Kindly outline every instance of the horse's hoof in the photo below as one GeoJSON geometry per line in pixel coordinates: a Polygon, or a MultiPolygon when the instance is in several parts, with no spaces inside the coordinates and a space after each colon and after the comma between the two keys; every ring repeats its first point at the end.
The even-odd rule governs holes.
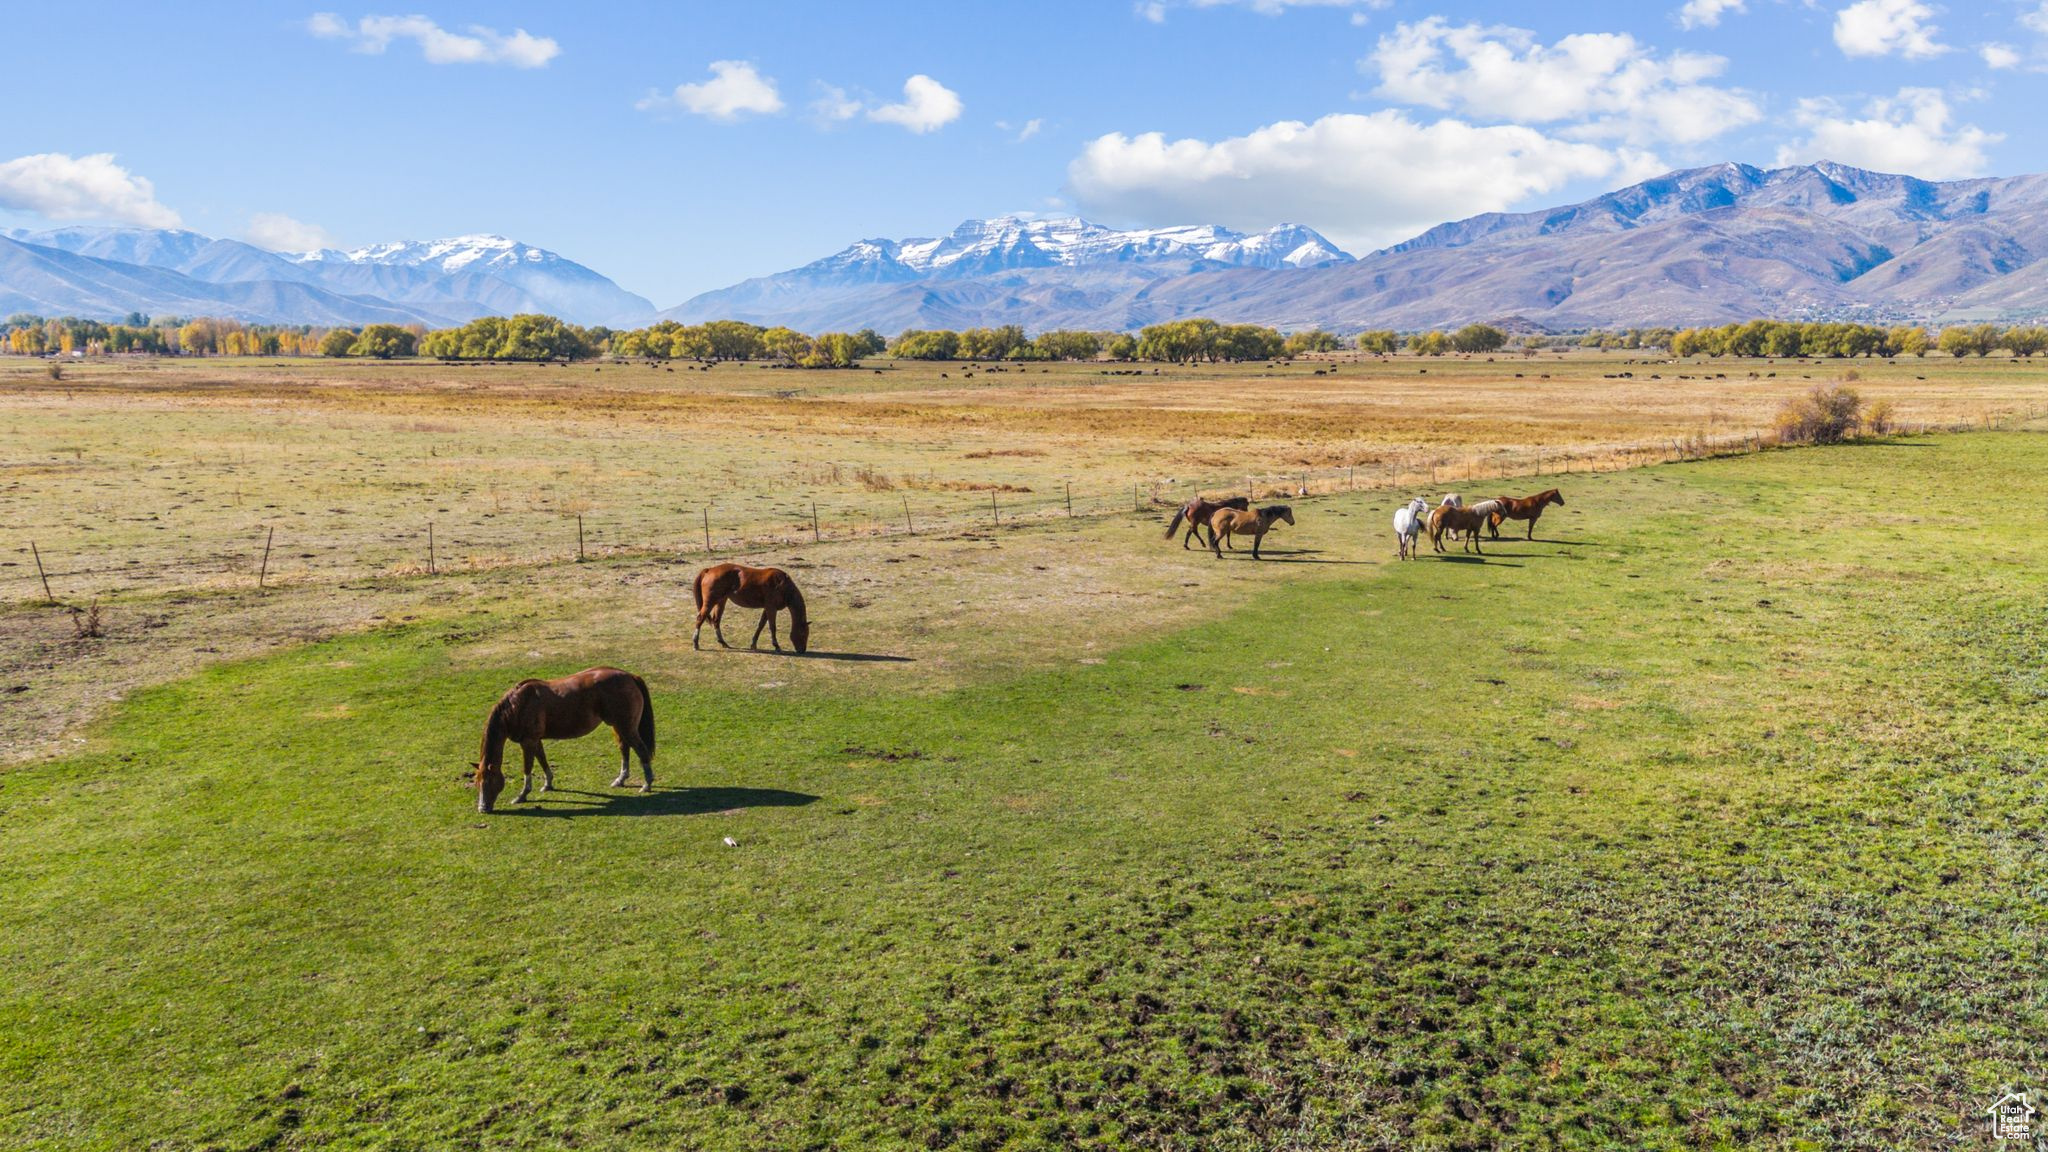
{"type": "Polygon", "coordinates": [[[637,790],[643,795],[651,792],[651,785],[644,784],[637,790]]]}

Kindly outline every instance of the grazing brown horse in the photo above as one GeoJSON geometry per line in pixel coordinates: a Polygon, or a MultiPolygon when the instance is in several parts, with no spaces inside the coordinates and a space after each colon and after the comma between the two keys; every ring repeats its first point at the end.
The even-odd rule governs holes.
{"type": "Polygon", "coordinates": [[[1446,533],[1457,533],[1462,540],[1466,550],[1484,554],[1479,545],[1478,531],[1487,523],[1487,514],[1476,510],[1443,504],[1430,513],[1429,531],[1434,551],[1447,552],[1442,540],[1446,533]]]}
{"type": "Polygon", "coordinates": [[[1253,539],[1252,556],[1255,560],[1260,559],[1260,547],[1264,535],[1271,530],[1276,521],[1283,521],[1290,525],[1295,523],[1290,506],[1283,505],[1270,505],[1254,510],[1220,509],[1213,513],[1210,522],[1212,551],[1221,560],[1221,544],[1236,535],[1248,535],[1253,539]]]}
{"type": "MultiPolygon", "coordinates": [[[[1184,551],[1191,541],[1199,539],[1200,530],[1208,525],[1216,512],[1223,509],[1248,510],[1250,498],[1241,496],[1216,501],[1212,501],[1197,495],[1179,507],[1166,528],[1165,538],[1170,539],[1184,520],[1188,526],[1183,540],[1184,551]]],[[[1215,543],[1212,535],[1212,548],[1215,543]]]]}
{"type": "Polygon", "coordinates": [[[507,692],[493,708],[485,726],[479,760],[474,764],[478,811],[489,814],[504,787],[503,758],[506,742],[516,743],[524,752],[524,781],[513,803],[524,803],[530,794],[534,764],[538,761],[543,773],[542,792],[552,789],[552,775],[542,741],[580,738],[604,723],[614,729],[621,753],[621,769],[611,786],[625,786],[633,753],[637,753],[643,770],[642,793],[651,790],[655,732],[653,712],[647,686],[639,676],[613,668],[598,667],[556,680],[524,679],[507,692]]]}
{"type": "Polygon", "coordinates": [[[1528,523],[1527,538],[1533,541],[1533,530],[1545,507],[1552,504],[1562,507],[1565,503],[1558,489],[1550,489],[1532,496],[1523,498],[1499,497],[1500,507],[1491,514],[1488,521],[1495,531],[1504,519],[1522,520],[1528,523]]]}
{"type": "Polygon", "coordinates": [[[778,568],[757,568],[727,563],[707,568],[697,574],[693,588],[697,611],[693,648],[697,647],[703,624],[709,619],[720,646],[730,647],[722,634],[722,614],[728,601],[741,607],[763,610],[749,648],[757,648],[762,628],[768,628],[775,651],[781,651],[774,617],[785,608],[790,612],[793,645],[798,654],[807,652],[808,622],[804,598],[788,573],[778,568]]]}

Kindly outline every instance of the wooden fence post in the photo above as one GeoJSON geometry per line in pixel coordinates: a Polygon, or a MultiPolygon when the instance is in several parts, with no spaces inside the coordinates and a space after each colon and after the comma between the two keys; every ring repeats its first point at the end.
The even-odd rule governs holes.
{"type": "Polygon", "coordinates": [[[991,489],[990,493],[992,513],[992,523],[998,527],[1000,523],[1000,518],[999,507],[995,490],[991,489]]]}
{"type": "Polygon", "coordinates": [[[708,523],[708,507],[702,510],[702,523],[705,546],[707,553],[712,552],[712,546],[708,523]]]}
{"type": "Polygon", "coordinates": [[[1068,481],[1063,484],[1066,512],[1067,517],[1071,518],[1073,514],[1071,495],[1071,482],[1068,481]]]}
{"type": "Polygon", "coordinates": [[[811,507],[814,535],[814,542],[821,542],[822,538],[820,529],[816,503],[812,500],[811,507]]]}
{"type": "Polygon", "coordinates": [[[577,517],[578,563],[585,561],[584,531],[582,514],[578,513],[577,517]]]}
{"type": "Polygon", "coordinates": [[[46,574],[40,559],[39,551],[31,540],[31,547],[39,578],[45,593],[46,602],[55,603],[54,597],[51,593],[46,574]]]}
{"type": "Polygon", "coordinates": [[[264,589],[267,576],[267,566],[268,558],[271,552],[275,529],[272,525],[268,530],[266,538],[266,543],[259,572],[259,590],[264,589]]]}
{"type": "Polygon", "coordinates": [[[907,499],[907,494],[902,498],[907,530],[908,534],[914,535],[915,533],[911,512],[907,499]]]}
{"type": "Polygon", "coordinates": [[[430,575],[437,574],[437,565],[435,556],[434,533],[434,523],[430,521],[428,525],[429,561],[430,575]]]}

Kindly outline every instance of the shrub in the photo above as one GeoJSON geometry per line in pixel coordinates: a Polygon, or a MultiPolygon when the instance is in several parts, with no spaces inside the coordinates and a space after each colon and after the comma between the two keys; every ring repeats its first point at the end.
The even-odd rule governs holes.
{"type": "Polygon", "coordinates": [[[1856,434],[1862,424],[1862,404],[1860,396],[1853,390],[1841,384],[1817,386],[1805,395],[1790,399],[1776,416],[1776,429],[1782,443],[1838,444],[1856,434]]]}
{"type": "Polygon", "coordinates": [[[1872,403],[1863,411],[1862,422],[1864,431],[1870,435],[1883,436],[1890,434],[1894,430],[1896,423],[1895,411],[1892,402],[1887,399],[1881,399],[1872,403]]]}

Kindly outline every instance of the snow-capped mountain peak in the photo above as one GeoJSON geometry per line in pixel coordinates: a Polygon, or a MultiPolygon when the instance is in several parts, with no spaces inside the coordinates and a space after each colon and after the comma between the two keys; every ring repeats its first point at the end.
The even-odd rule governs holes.
{"type": "Polygon", "coordinates": [[[337,263],[413,267],[431,267],[445,273],[455,273],[472,266],[502,268],[562,262],[562,258],[547,250],[519,243],[497,234],[476,234],[428,241],[402,241],[371,245],[349,250],[324,249],[286,256],[297,263],[337,263]]]}
{"type": "Polygon", "coordinates": [[[1250,235],[1212,224],[1119,230],[1074,217],[1010,216],[966,221],[943,237],[863,240],[795,272],[855,281],[969,277],[1025,268],[1074,268],[1142,264],[1190,266],[1203,263],[1258,268],[1303,267],[1350,262],[1353,258],[1310,228],[1287,223],[1250,235]]]}

